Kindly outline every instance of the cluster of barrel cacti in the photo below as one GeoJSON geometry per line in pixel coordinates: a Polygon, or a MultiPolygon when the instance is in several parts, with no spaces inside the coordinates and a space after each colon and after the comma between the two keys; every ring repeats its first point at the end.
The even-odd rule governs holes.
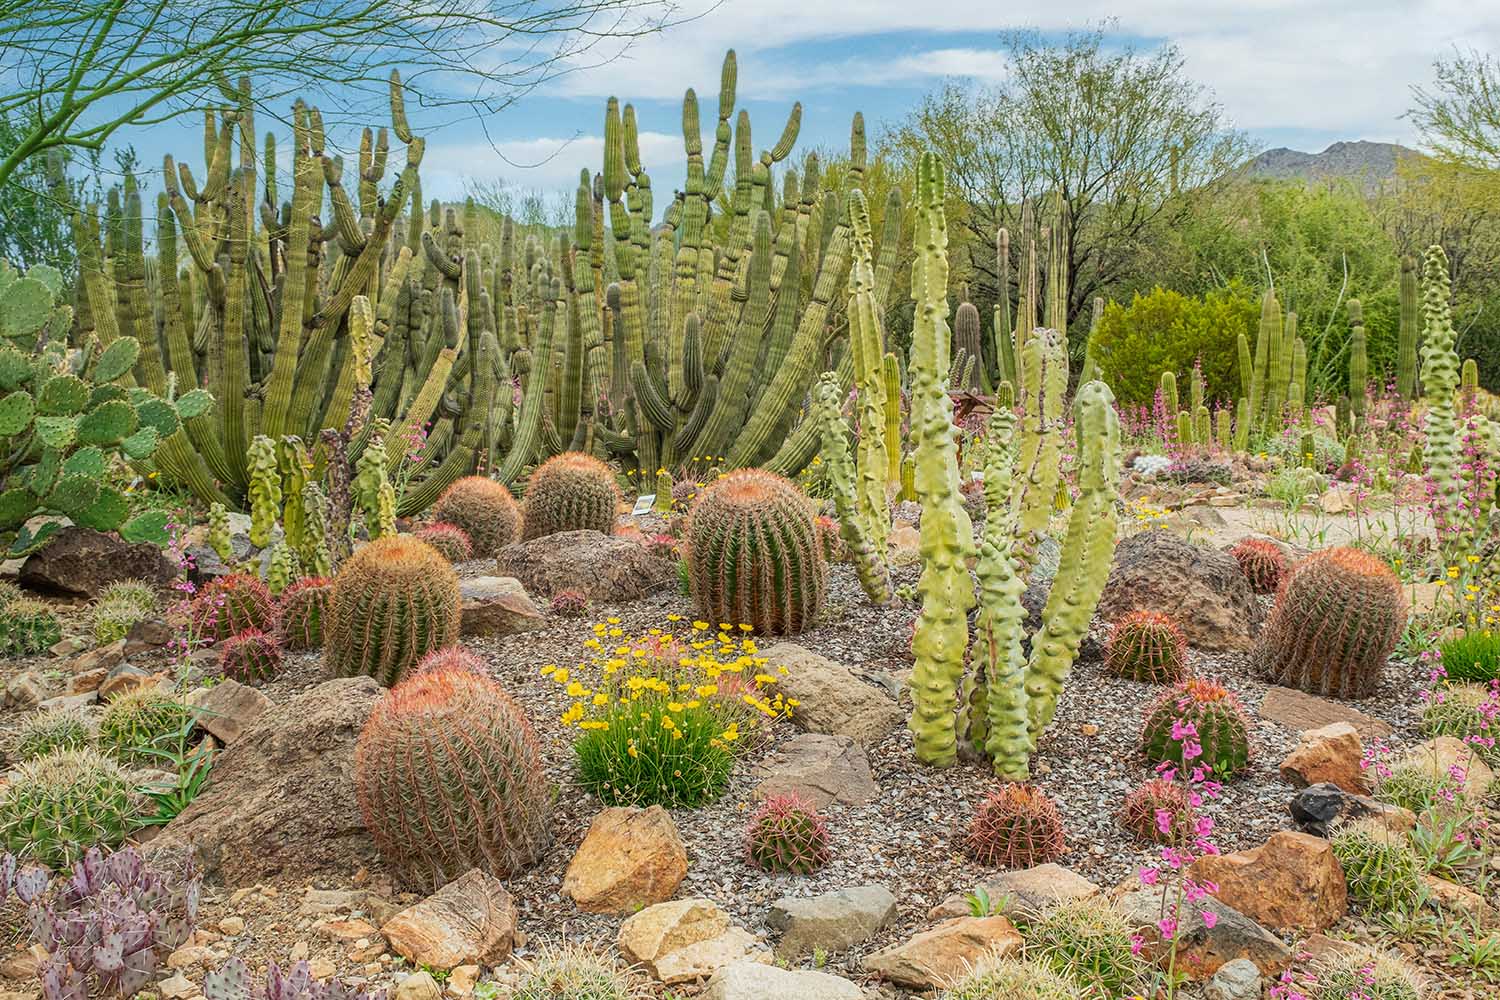
{"type": "Polygon", "coordinates": [[[370,542],[346,561],[335,578],[323,619],[324,660],[333,676],[369,675],[387,687],[396,684],[429,652],[455,643],[458,637],[461,600],[457,575],[449,562],[432,547],[410,535],[395,535],[370,542]]]}
{"type": "Polygon", "coordinates": [[[1007,869],[1026,869],[1055,860],[1065,851],[1065,835],[1061,817],[1054,803],[1041,789],[1026,783],[1006,783],[986,798],[975,810],[964,839],[965,852],[982,865],[1007,869]]]}
{"type": "Polygon", "coordinates": [[[510,491],[503,484],[483,476],[467,476],[453,483],[438,499],[430,512],[434,522],[453,525],[466,535],[474,557],[491,557],[501,548],[517,540],[521,530],[521,512],[510,491]]]}
{"type": "Polygon", "coordinates": [[[1194,678],[1185,681],[1160,696],[1147,712],[1141,735],[1142,754],[1150,764],[1169,763],[1189,770],[1202,766],[1220,778],[1231,778],[1245,771],[1250,760],[1249,721],[1237,698],[1222,685],[1208,679],[1194,678]],[[1184,751],[1190,745],[1198,747],[1200,754],[1195,759],[1184,751]]]}
{"type": "Polygon", "coordinates": [[[816,871],[827,863],[831,855],[826,823],[814,807],[795,794],[770,795],[749,820],[746,835],[746,854],[751,865],[766,871],[805,875],[816,871]]]}

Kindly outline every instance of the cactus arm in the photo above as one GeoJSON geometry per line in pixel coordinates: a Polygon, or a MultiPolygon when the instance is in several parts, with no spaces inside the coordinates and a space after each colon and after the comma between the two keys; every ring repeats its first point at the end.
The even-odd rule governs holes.
{"type": "Polygon", "coordinates": [[[859,412],[859,435],[856,464],[855,507],[856,515],[874,553],[883,558],[886,551],[890,519],[886,489],[889,458],[883,436],[886,422],[886,382],[880,319],[874,291],[874,274],[869,219],[862,191],[855,189],[849,195],[849,210],[854,249],[854,261],[849,278],[848,315],[859,412]]]}
{"type": "Polygon", "coordinates": [[[855,493],[855,470],[848,451],[845,426],[839,407],[841,395],[837,373],[825,371],[815,389],[815,418],[819,426],[821,441],[821,454],[824,471],[832,488],[835,505],[840,521],[840,535],[849,547],[862,588],[875,604],[890,604],[893,594],[883,543],[877,544],[862,516],[855,493]]]}
{"type": "Polygon", "coordinates": [[[1403,256],[1399,269],[1399,310],[1397,390],[1402,399],[1409,401],[1415,398],[1418,387],[1417,375],[1418,361],[1418,284],[1416,259],[1403,256]]]}

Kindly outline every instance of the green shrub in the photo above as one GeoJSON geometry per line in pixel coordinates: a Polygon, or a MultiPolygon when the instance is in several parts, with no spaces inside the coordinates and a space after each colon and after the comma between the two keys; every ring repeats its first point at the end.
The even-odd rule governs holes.
{"type": "Polygon", "coordinates": [[[1135,295],[1128,306],[1113,302],[1107,305],[1090,343],[1101,376],[1122,404],[1151,406],[1163,371],[1173,371],[1184,385],[1196,361],[1202,364],[1209,400],[1230,402],[1239,391],[1238,358],[1238,335],[1245,334],[1253,344],[1261,310],[1257,301],[1242,287],[1232,286],[1195,299],[1158,287],[1145,295],[1135,295]]]}
{"type": "Polygon", "coordinates": [[[1109,997],[1132,995],[1144,989],[1150,965],[1131,951],[1132,926],[1107,900],[1100,898],[1065,901],[1045,911],[1040,917],[1023,927],[1028,956],[1069,979],[1109,997]]]}
{"type": "Polygon", "coordinates": [[[1466,632],[1462,635],[1444,641],[1439,646],[1442,666],[1450,680],[1486,682],[1500,678],[1500,633],[1489,628],[1478,631],[1466,632]]]}

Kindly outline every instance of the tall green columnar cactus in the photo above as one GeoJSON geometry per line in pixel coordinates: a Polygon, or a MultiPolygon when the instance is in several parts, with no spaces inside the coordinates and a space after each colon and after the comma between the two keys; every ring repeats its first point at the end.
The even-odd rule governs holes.
{"type": "Polygon", "coordinates": [[[953,321],[954,351],[955,358],[961,350],[965,359],[972,359],[976,362],[966,378],[958,388],[974,391],[980,391],[982,382],[988,381],[983,375],[984,370],[980,346],[981,341],[980,318],[977,308],[965,298],[957,308],[953,321]]]}
{"type": "Polygon", "coordinates": [[[858,507],[855,491],[855,467],[849,456],[845,423],[840,413],[841,390],[836,373],[826,372],[815,388],[816,417],[821,429],[821,454],[823,469],[831,488],[840,523],[840,535],[848,547],[862,587],[869,598],[877,604],[890,604],[893,591],[884,547],[877,548],[858,507]]]}
{"type": "Polygon", "coordinates": [[[902,392],[899,362],[895,353],[886,353],[883,358],[883,375],[885,383],[885,419],[884,440],[887,453],[887,493],[899,488],[902,457],[902,392]]]}
{"type": "Polygon", "coordinates": [[[938,157],[926,152],[920,160],[916,211],[915,258],[912,268],[912,295],[915,305],[910,371],[911,387],[911,433],[914,455],[915,487],[924,507],[919,536],[923,567],[918,586],[922,601],[912,644],[915,663],[910,682],[915,706],[909,721],[919,761],[945,767],[956,760],[957,742],[954,711],[962,678],[968,637],[967,612],[975,603],[967,562],[975,552],[972,525],[959,493],[957,450],[953,432],[952,403],[946,389],[949,373],[947,226],[944,211],[944,169],[938,157]]]}
{"type": "Polygon", "coordinates": [[[1175,373],[1169,370],[1162,372],[1159,381],[1159,386],[1165,407],[1170,418],[1175,419],[1181,411],[1175,373]]]}
{"type": "Polygon", "coordinates": [[[1103,315],[1105,303],[1103,298],[1096,296],[1093,301],[1091,320],[1086,342],[1084,360],[1079,379],[1080,384],[1096,379],[1099,373],[1097,362],[1094,356],[1094,339],[1103,315]]]}
{"type": "Polygon", "coordinates": [[[1248,448],[1252,419],[1249,398],[1241,397],[1237,402],[1234,420],[1233,447],[1238,452],[1245,452],[1248,448]]]}
{"type": "Polygon", "coordinates": [[[1402,257],[1399,267],[1399,300],[1400,304],[1397,359],[1397,391],[1402,398],[1409,401],[1415,397],[1418,387],[1418,288],[1417,261],[1410,257],[1402,257]]]}
{"type": "Polygon", "coordinates": [[[994,309],[993,326],[997,382],[1009,382],[1014,386],[1019,384],[1018,358],[1012,326],[1012,317],[1010,301],[1010,239],[1008,230],[1002,228],[997,231],[996,249],[999,279],[997,303],[994,309]]]}
{"type": "MultiPolygon", "coordinates": [[[[848,196],[851,229],[854,243],[853,260],[849,278],[847,311],[855,375],[859,439],[856,447],[855,478],[856,517],[876,556],[884,562],[889,534],[890,516],[887,490],[889,459],[884,438],[887,420],[886,403],[887,389],[880,308],[875,291],[871,233],[864,195],[856,188],[848,196]]],[[[866,585],[867,594],[876,601],[884,599],[866,585]]]]}
{"type": "Polygon", "coordinates": [[[1368,363],[1366,337],[1362,315],[1362,305],[1359,299],[1351,299],[1347,305],[1350,325],[1350,336],[1349,385],[1348,390],[1354,429],[1357,434],[1364,430],[1368,388],[1368,363]]]}
{"type": "Polygon", "coordinates": [[[1248,338],[1244,332],[1237,334],[1237,343],[1238,371],[1240,382],[1240,389],[1239,398],[1249,399],[1251,393],[1252,381],[1254,373],[1254,366],[1248,338]]]}
{"type": "Polygon", "coordinates": [[[1250,416],[1257,430],[1265,427],[1272,344],[1273,339],[1279,334],[1280,320],[1280,308],[1273,291],[1267,290],[1263,297],[1260,321],[1258,326],[1250,385],[1249,402],[1250,416]]]}
{"type": "Polygon", "coordinates": [[[1475,407],[1479,386],[1477,361],[1473,358],[1464,359],[1461,367],[1460,388],[1460,399],[1462,406],[1462,411],[1466,417],[1475,407]]]}
{"type": "Polygon", "coordinates": [[[1464,521],[1471,520],[1460,509],[1464,501],[1464,486],[1460,467],[1462,443],[1455,397],[1459,382],[1459,362],[1455,348],[1456,336],[1451,322],[1449,260],[1440,245],[1428,247],[1424,258],[1423,307],[1425,326],[1421,351],[1421,385],[1429,404],[1424,423],[1427,478],[1434,495],[1437,519],[1447,529],[1444,547],[1445,566],[1453,560],[1470,533],[1464,530],[1464,521]]]}

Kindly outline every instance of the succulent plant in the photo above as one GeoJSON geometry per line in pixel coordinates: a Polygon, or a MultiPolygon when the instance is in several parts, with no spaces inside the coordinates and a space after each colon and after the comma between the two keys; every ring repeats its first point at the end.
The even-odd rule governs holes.
{"type": "Polygon", "coordinates": [[[46,756],[56,751],[80,749],[88,745],[92,737],[92,731],[85,717],[76,710],[61,708],[36,713],[23,720],[10,744],[9,753],[15,760],[24,762],[46,756]]]}
{"type": "Polygon", "coordinates": [[[500,548],[513,542],[519,537],[521,526],[521,512],[509,490],[502,484],[482,476],[468,476],[455,481],[441,496],[431,510],[432,520],[454,525],[466,533],[471,542],[474,558],[492,557],[500,548]]]}
{"type": "Polygon", "coordinates": [[[333,580],[325,577],[305,577],[292,584],[277,599],[277,618],[283,643],[287,649],[298,650],[322,647],[324,622],[333,589],[333,580]]]}
{"type": "Polygon", "coordinates": [[[812,873],[826,864],[830,857],[829,840],[825,822],[811,805],[794,793],[770,796],[750,818],[746,834],[746,851],[749,862],[761,870],[803,875],[812,873]]]}
{"type": "Polygon", "coordinates": [[[1078,983],[1088,996],[1123,997],[1146,994],[1151,970],[1149,963],[1132,949],[1133,926],[1113,904],[1101,896],[1062,901],[1045,909],[1038,917],[1025,923],[1026,954],[1070,981],[1078,983]]]}
{"type": "Polygon", "coordinates": [[[1348,1000],[1353,997],[1362,1000],[1421,1000],[1428,995],[1428,987],[1422,974],[1408,962],[1394,954],[1361,947],[1333,949],[1324,957],[1319,958],[1312,966],[1312,982],[1306,987],[1309,1000],[1348,1000]]]}
{"type": "Polygon", "coordinates": [[[611,954],[578,943],[543,944],[532,957],[513,960],[518,977],[510,1000],[645,1000],[653,994],[645,980],[631,969],[622,967],[611,954]]]}
{"type": "Polygon", "coordinates": [[[572,530],[591,529],[606,534],[611,534],[616,520],[620,495],[612,473],[606,465],[589,455],[577,452],[566,452],[548,459],[533,472],[527,483],[523,504],[523,539],[531,539],[572,530]]]}
{"type": "Polygon", "coordinates": [[[0,609],[0,656],[7,657],[31,656],[43,652],[61,640],[61,624],[56,614],[45,604],[39,601],[23,598],[12,601],[0,609]]]}
{"type": "Polygon", "coordinates": [[[160,763],[161,753],[179,750],[185,744],[195,717],[193,709],[158,687],[145,687],[117,696],[109,704],[100,720],[97,739],[100,749],[127,765],[148,766],[160,763]]]}
{"type": "Polygon", "coordinates": [[[256,576],[245,573],[234,573],[216,579],[207,584],[193,599],[194,634],[217,643],[248,629],[255,629],[268,634],[278,631],[276,604],[265,584],[256,576]]]}
{"type": "Polygon", "coordinates": [[[458,640],[461,602],[458,578],[450,563],[432,547],[408,534],[381,538],[366,545],[345,562],[334,582],[324,622],[324,658],[334,676],[369,675],[387,687],[395,684],[426,653],[452,644],[458,640]]]}
{"type": "Polygon", "coordinates": [[[10,784],[0,794],[0,846],[22,858],[56,870],[72,864],[91,846],[116,846],[132,831],[135,814],[134,786],[123,770],[111,759],[88,749],[64,750],[21,764],[10,784]]]}
{"type": "Polygon", "coordinates": [[[1254,591],[1261,594],[1275,593],[1289,569],[1289,563],[1281,548],[1272,540],[1256,538],[1244,538],[1232,548],[1231,552],[1254,591]]]}
{"type": "Polygon", "coordinates": [[[277,637],[252,628],[231,637],[220,645],[220,665],[225,677],[247,684],[273,679],[279,671],[282,661],[282,646],[277,637]]]}
{"type": "Polygon", "coordinates": [[[1040,789],[1027,783],[1006,783],[987,797],[975,810],[964,841],[965,852],[980,864],[1007,869],[1023,869],[1056,860],[1065,850],[1065,838],[1061,816],[1052,800],[1040,789]]]}
{"type": "Polygon", "coordinates": [[[300,961],[284,972],[274,961],[269,964],[265,980],[259,983],[253,982],[248,968],[240,957],[233,957],[204,977],[203,992],[206,1000],[385,1000],[387,993],[383,990],[372,992],[359,991],[336,978],[323,982],[314,981],[308,961],[300,961]]]}
{"type": "Polygon", "coordinates": [[[1188,793],[1182,782],[1153,777],[1127,793],[1118,816],[1121,826],[1140,840],[1155,843],[1183,843],[1192,836],[1196,818],[1188,793]]]}
{"type": "Polygon", "coordinates": [[[587,614],[590,604],[588,596],[585,591],[575,588],[568,588],[555,593],[550,603],[550,609],[552,613],[564,617],[580,617],[587,614]]]}
{"type": "Polygon", "coordinates": [[[712,623],[747,624],[761,634],[795,635],[811,627],[824,602],[827,569],[809,501],[787,479],[759,470],[734,471],[705,489],[693,506],[686,529],[687,559],[692,596],[701,614],[712,623]]]}
{"type": "Polygon", "coordinates": [[[97,597],[98,603],[119,602],[130,604],[149,614],[154,614],[161,610],[161,603],[155,586],[146,580],[138,579],[127,579],[113,582],[106,586],[97,597]]]}
{"type": "Polygon", "coordinates": [[[127,848],[105,857],[97,847],[89,849],[72,867],[72,875],[50,904],[32,904],[33,940],[50,954],[40,971],[45,1000],[85,1000],[92,997],[130,998],[154,982],[168,955],[188,942],[196,928],[200,882],[190,863],[182,872],[170,872],[147,864],[135,850],[127,848]]]}
{"type": "Polygon", "coordinates": [[[1184,742],[1195,741],[1201,748],[1201,755],[1191,762],[1192,766],[1204,766],[1221,778],[1230,778],[1247,770],[1250,758],[1249,722],[1237,698],[1219,683],[1195,678],[1183,682],[1161,696],[1147,712],[1141,738],[1142,752],[1149,763],[1171,763],[1182,767],[1184,742]],[[1192,725],[1195,735],[1174,737],[1179,722],[1192,725]]]}
{"type": "Polygon", "coordinates": [[[474,556],[474,548],[468,534],[456,525],[439,521],[418,526],[413,532],[415,536],[433,547],[451,563],[460,563],[470,561],[474,556]]]}
{"type": "Polygon", "coordinates": [[[1079,984],[1060,975],[1036,961],[991,957],[983,960],[959,981],[939,995],[939,1000],[995,1000],[1002,997],[1008,1000],[1077,1000],[1082,994],[1079,984]]]}
{"type": "Polygon", "coordinates": [[[1407,836],[1371,822],[1357,821],[1342,825],[1331,832],[1330,845],[1344,872],[1350,897],[1376,912],[1411,913],[1426,899],[1427,891],[1423,879],[1424,869],[1407,836]]]}
{"type": "Polygon", "coordinates": [[[355,759],[355,788],[363,817],[383,858],[413,883],[434,890],[476,866],[502,877],[517,873],[535,861],[550,843],[553,790],[543,770],[538,745],[525,713],[498,683],[474,669],[451,661],[420,670],[392,689],[376,707],[358,737],[355,759]]]}
{"type": "Polygon", "coordinates": [[[815,520],[826,561],[831,564],[843,563],[849,559],[849,548],[841,534],[842,529],[838,520],[821,514],[815,520]]]}
{"type": "Polygon", "coordinates": [[[1475,753],[1493,768],[1500,765],[1500,719],[1495,710],[1500,698],[1488,687],[1478,684],[1452,684],[1434,691],[1422,713],[1421,730],[1426,737],[1448,736],[1469,742],[1475,753]]]}
{"type": "Polygon", "coordinates": [[[1251,656],[1254,667],[1273,683],[1319,695],[1346,698],[1366,698],[1378,687],[1387,660],[1407,625],[1407,603],[1399,580],[1384,562],[1360,550],[1344,547],[1321,550],[1292,568],[1278,592],[1275,606],[1251,656]]]}
{"type": "Polygon", "coordinates": [[[1162,683],[1182,681],[1186,673],[1187,640],[1170,616],[1151,611],[1142,610],[1128,614],[1114,624],[1105,647],[1104,664],[1109,671],[1118,676],[1141,682],[1162,683]]]}
{"type": "Polygon", "coordinates": [[[433,670],[462,670],[475,673],[481,677],[490,678],[489,666],[483,658],[461,644],[455,644],[435,650],[425,655],[412,670],[412,674],[433,670]]]}
{"type": "Polygon", "coordinates": [[[113,643],[126,637],[136,624],[149,619],[153,613],[128,600],[100,598],[90,609],[90,625],[95,641],[102,645],[113,643]]]}

